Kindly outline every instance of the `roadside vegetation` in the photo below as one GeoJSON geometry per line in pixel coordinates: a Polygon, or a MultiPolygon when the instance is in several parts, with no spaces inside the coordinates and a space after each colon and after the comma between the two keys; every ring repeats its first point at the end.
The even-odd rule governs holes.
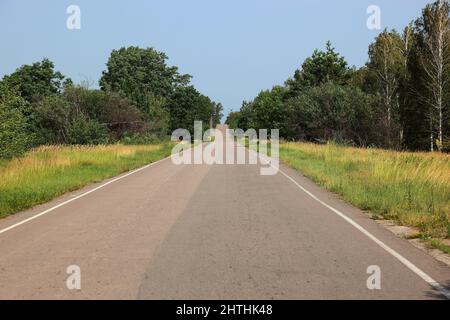
{"type": "Polygon", "coordinates": [[[279,129],[282,139],[323,143],[332,140],[343,144],[361,147],[374,147],[395,150],[450,152],[450,0],[441,0],[427,5],[419,18],[409,24],[402,30],[384,30],[377,36],[369,47],[367,63],[359,68],[350,66],[344,57],[328,42],[324,51],[317,49],[308,57],[285,83],[260,92],[252,101],[244,102],[239,111],[230,113],[227,119],[230,128],[253,129],[279,129]]]}
{"type": "Polygon", "coordinates": [[[316,49],[283,84],[274,86],[271,90],[263,90],[251,101],[244,101],[240,110],[229,114],[226,123],[233,129],[279,129],[280,138],[286,141],[302,141],[280,144],[280,156],[283,161],[359,208],[370,211],[374,216],[394,220],[398,223],[419,228],[422,237],[433,246],[450,253],[450,246],[440,243],[439,239],[450,238],[450,25],[450,0],[438,0],[425,6],[418,18],[406,25],[403,30],[387,29],[378,34],[368,48],[368,59],[363,67],[350,66],[344,57],[328,41],[324,50],[316,49]]]}
{"type": "MultiPolygon", "coordinates": [[[[343,199],[356,206],[373,214],[375,218],[380,218],[393,220],[400,224],[419,228],[423,239],[446,238],[450,237],[450,155],[441,153],[407,152],[400,152],[371,148],[357,148],[341,146],[331,143],[324,145],[308,143],[296,143],[288,142],[280,144],[280,157],[283,162],[299,171],[320,185],[340,195],[343,199]]],[[[443,248],[435,239],[432,244],[436,247],[443,248]]]]}
{"type": "Polygon", "coordinates": [[[203,121],[205,131],[210,123],[217,125],[222,115],[222,106],[199,92],[190,82],[192,77],[187,74],[180,74],[177,67],[167,65],[167,55],[152,48],[126,47],[112,51],[99,83],[100,89],[90,89],[88,83],[74,84],[71,79],[56,70],[53,62],[47,59],[19,67],[0,81],[0,218],[45,202],[64,193],[144,165],[170,155],[171,151],[170,136],[174,129],[185,128],[192,131],[194,120],[203,121]]]}
{"type": "Polygon", "coordinates": [[[152,145],[121,145],[75,146],[41,146],[26,153],[23,157],[10,160],[4,160],[0,162],[0,218],[32,207],[46,202],[67,192],[76,190],[88,184],[106,179],[156,161],[170,155],[173,145],[169,142],[152,145]]]}
{"type": "Polygon", "coordinates": [[[23,155],[26,151],[41,145],[95,145],[120,143],[133,144],[143,144],[154,143],[168,137],[175,129],[186,128],[192,132],[194,120],[203,121],[205,131],[210,123],[217,125],[222,115],[222,106],[199,92],[190,82],[192,77],[187,74],[180,74],[177,67],[167,65],[167,55],[152,48],[127,47],[112,51],[99,83],[101,89],[90,89],[88,83],[74,84],[70,78],[55,70],[53,62],[45,58],[41,61],[19,67],[16,71],[4,77],[0,82],[0,159],[9,159],[23,155]]]}

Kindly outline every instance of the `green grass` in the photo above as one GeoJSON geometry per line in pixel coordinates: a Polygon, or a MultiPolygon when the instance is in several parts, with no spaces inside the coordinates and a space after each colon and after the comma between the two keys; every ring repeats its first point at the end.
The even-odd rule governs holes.
{"type": "Polygon", "coordinates": [[[440,250],[448,254],[450,254],[450,246],[445,244],[444,244],[438,240],[434,239],[433,239],[429,241],[430,246],[440,250]]]}
{"type": "Polygon", "coordinates": [[[0,218],[32,207],[46,202],[67,192],[78,189],[90,183],[101,181],[127,171],[132,170],[170,155],[173,145],[169,143],[154,145],[141,145],[137,146],[129,145],[87,146],[44,146],[31,151],[21,158],[0,162],[0,218]]]}
{"type": "Polygon", "coordinates": [[[345,200],[361,209],[370,211],[375,215],[394,220],[400,224],[419,228],[425,238],[446,238],[450,236],[450,156],[438,153],[421,153],[399,152],[376,149],[362,149],[338,146],[333,144],[323,145],[304,143],[281,143],[280,148],[280,157],[283,162],[300,171],[306,176],[327,189],[338,194],[345,200]]]}

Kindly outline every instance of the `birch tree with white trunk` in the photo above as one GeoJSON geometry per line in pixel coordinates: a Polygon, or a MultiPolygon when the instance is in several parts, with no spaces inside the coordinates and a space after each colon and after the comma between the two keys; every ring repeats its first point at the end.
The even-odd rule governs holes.
{"type": "Polygon", "coordinates": [[[450,54],[450,21],[449,17],[450,7],[448,0],[440,0],[428,6],[423,10],[422,18],[418,20],[419,31],[422,35],[423,39],[423,54],[421,60],[427,79],[427,95],[426,100],[430,108],[429,112],[430,130],[430,150],[434,152],[434,144],[441,151],[444,143],[444,123],[446,115],[448,111],[448,99],[446,99],[449,90],[450,54]],[[437,137],[436,142],[434,135],[436,132],[437,137]]]}
{"type": "Polygon", "coordinates": [[[389,32],[385,29],[375,40],[371,45],[369,49],[369,61],[368,65],[370,69],[375,74],[378,81],[378,91],[382,98],[386,125],[387,143],[389,147],[393,147],[392,136],[397,126],[398,100],[398,92],[401,73],[404,72],[406,63],[403,54],[405,47],[401,36],[394,30],[389,32]]]}

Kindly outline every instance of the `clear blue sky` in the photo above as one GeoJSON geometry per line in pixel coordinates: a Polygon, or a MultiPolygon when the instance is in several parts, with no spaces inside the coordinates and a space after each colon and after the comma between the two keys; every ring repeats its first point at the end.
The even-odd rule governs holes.
{"type": "Polygon", "coordinates": [[[0,0],[0,77],[13,71],[22,64],[28,64],[46,57],[55,62],[57,69],[77,82],[88,80],[96,85],[112,49],[132,45],[155,48],[168,54],[170,64],[179,66],[181,72],[194,75],[193,84],[202,92],[218,102],[222,102],[226,112],[239,109],[242,101],[254,98],[259,91],[283,83],[315,48],[323,48],[326,41],[330,40],[339,52],[345,56],[350,65],[362,66],[366,61],[368,45],[379,31],[366,29],[367,7],[373,3],[381,8],[382,27],[401,29],[410,21],[419,16],[423,7],[431,1],[421,0],[162,0],[41,0],[37,1],[13,0],[0,0]],[[82,30],[71,31],[66,28],[66,8],[72,4],[80,5],[82,15],[82,30]]]}

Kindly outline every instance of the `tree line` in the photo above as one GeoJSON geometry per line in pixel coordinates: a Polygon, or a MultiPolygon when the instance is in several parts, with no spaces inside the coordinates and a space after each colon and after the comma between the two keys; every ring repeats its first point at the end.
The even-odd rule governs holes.
{"type": "Polygon", "coordinates": [[[0,158],[8,158],[19,156],[31,148],[43,144],[103,144],[119,142],[128,143],[149,143],[162,139],[178,128],[185,128],[192,131],[194,120],[204,121],[207,129],[211,121],[213,125],[220,123],[223,107],[198,91],[190,82],[192,77],[187,74],[180,74],[177,67],[167,65],[167,55],[152,48],[127,47],[112,51],[100,80],[100,89],[90,89],[87,84],[75,85],[72,80],[55,69],[53,62],[46,58],[30,65],[23,65],[10,75],[6,75],[0,82],[0,158]]]}
{"type": "Polygon", "coordinates": [[[324,51],[316,50],[282,86],[275,86],[270,90],[261,91],[253,101],[243,103],[240,111],[230,113],[226,121],[231,127],[244,129],[275,128],[280,129],[280,136],[286,139],[322,142],[333,140],[340,143],[363,147],[370,146],[401,150],[405,149],[410,150],[450,151],[450,39],[449,0],[440,0],[426,6],[423,10],[421,16],[404,28],[402,32],[386,29],[378,35],[368,49],[368,62],[361,68],[349,67],[347,62],[328,42],[324,51]]]}

